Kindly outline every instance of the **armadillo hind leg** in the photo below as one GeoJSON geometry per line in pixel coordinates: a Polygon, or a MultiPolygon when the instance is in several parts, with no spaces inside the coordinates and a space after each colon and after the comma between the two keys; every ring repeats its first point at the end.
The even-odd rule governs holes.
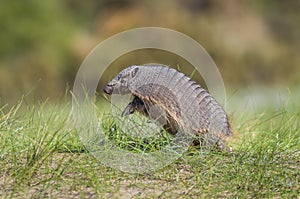
{"type": "Polygon", "coordinates": [[[222,151],[229,151],[229,149],[227,149],[225,142],[223,139],[217,136],[212,135],[209,133],[207,133],[207,134],[199,136],[198,138],[193,141],[194,146],[199,146],[203,149],[211,150],[214,149],[222,151]]]}

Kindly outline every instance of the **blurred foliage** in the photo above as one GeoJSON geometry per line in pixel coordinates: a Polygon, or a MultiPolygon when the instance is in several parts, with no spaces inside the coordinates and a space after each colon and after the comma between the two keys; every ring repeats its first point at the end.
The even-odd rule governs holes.
{"type": "MultiPolygon", "coordinates": [[[[3,1],[0,10],[0,96],[2,103],[6,103],[24,94],[32,95],[42,99],[48,97],[52,98],[62,95],[65,91],[67,86],[72,86],[76,73],[82,61],[97,44],[115,33],[135,27],[152,26],[171,28],[183,32],[199,42],[211,55],[222,73],[226,85],[230,87],[238,87],[258,85],[263,84],[281,86],[292,86],[300,83],[300,58],[298,54],[300,49],[299,32],[300,16],[298,12],[300,7],[300,1],[260,0],[231,0],[227,1],[217,0],[190,0],[182,1],[178,0],[170,1],[104,0],[100,1],[94,0],[87,1],[73,0],[29,0],[25,1],[3,1]]],[[[181,67],[187,65],[186,61],[163,53],[147,51],[143,52],[134,52],[115,61],[107,72],[111,77],[121,69],[131,64],[141,64],[149,62],[158,62],[181,67]]]]}

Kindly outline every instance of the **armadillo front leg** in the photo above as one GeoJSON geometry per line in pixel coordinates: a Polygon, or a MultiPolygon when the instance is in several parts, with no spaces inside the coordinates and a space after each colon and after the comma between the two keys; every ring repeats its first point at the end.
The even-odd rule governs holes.
{"type": "MultiPolygon", "coordinates": [[[[122,116],[124,116],[132,114],[136,111],[140,113],[145,116],[149,117],[149,112],[148,112],[153,104],[147,101],[145,101],[145,102],[138,97],[136,96],[134,96],[133,100],[126,106],[122,113],[122,116]]],[[[166,131],[173,135],[177,134],[178,126],[177,124],[170,115],[167,115],[166,118],[166,123],[161,123],[161,124],[166,131]]]]}
{"type": "Polygon", "coordinates": [[[134,98],[125,108],[122,113],[122,116],[124,116],[132,114],[136,111],[140,112],[141,113],[145,113],[146,115],[146,108],[143,101],[139,98],[136,96],[134,96],[134,98]]]}

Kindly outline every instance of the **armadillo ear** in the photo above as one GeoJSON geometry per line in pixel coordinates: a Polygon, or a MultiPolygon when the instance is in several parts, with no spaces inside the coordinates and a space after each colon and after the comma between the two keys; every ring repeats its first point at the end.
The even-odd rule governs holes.
{"type": "Polygon", "coordinates": [[[139,69],[140,68],[135,67],[137,68],[134,68],[131,72],[131,77],[135,77],[135,76],[137,73],[139,69]]]}

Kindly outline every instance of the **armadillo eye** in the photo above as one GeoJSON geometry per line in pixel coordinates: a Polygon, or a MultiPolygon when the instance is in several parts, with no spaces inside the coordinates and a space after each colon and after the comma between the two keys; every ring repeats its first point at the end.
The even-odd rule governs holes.
{"type": "Polygon", "coordinates": [[[123,75],[119,74],[118,73],[117,80],[120,80],[122,76],[123,75]]]}

